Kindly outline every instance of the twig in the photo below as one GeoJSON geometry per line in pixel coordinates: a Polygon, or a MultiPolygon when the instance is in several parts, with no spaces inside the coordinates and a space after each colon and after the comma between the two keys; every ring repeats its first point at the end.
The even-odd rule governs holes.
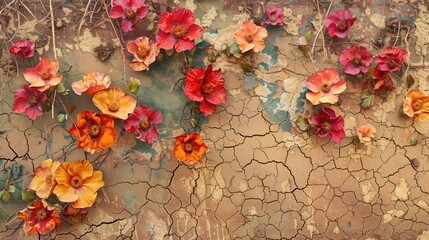
{"type": "Polygon", "coordinates": [[[25,9],[29,12],[31,16],[39,22],[39,21],[36,16],[31,12],[33,11],[29,11],[31,10],[26,6],[22,0],[20,0],[21,5],[24,6],[25,9]]]}
{"type": "Polygon", "coordinates": [[[59,96],[57,98],[62,106],[67,116],[71,121],[73,125],[76,129],[79,137],[80,140],[81,138],[81,136],[78,128],[76,124],[75,123],[75,122],[68,112],[65,105],[59,96]]]}
{"type": "MultiPolygon", "coordinates": [[[[311,57],[313,53],[314,55],[314,53],[316,42],[318,39],[319,34],[320,34],[324,27],[323,21],[324,23],[324,21],[327,17],[334,2],[335,1],[331,1],[330,5],[329,6],[324,19],[321,23],[321,25],[317,33],[316,34],[315,39],[314,39],[310,53],[310,55],[311,57]]],[[[317,5],[319,5],[319,0],[317,0],[317,5]]],[[[311,58],[313,62],[315,61],[311,58]]]]}
{"type": "Polygon", "coordinates": [[[86,15],[90,5],[92,1],[93,0],[89,0],[87,4],[83,15],[78,28],[78,38],[80,35],[81,28],[84,22],[84,19],[86,15]]]}
{"type": "Polygon", "coordinates": [[[52,0],[49,0],[50,11],[51,19],[51,24],[52,30],[51,28],[52,32],[53,45],[54,57],[56,61],[57,59],[56,47],[55,40],[55,32],[54,17],[52,4],[52,0]]]}
{"type": "Polygon", "coordinates": [[[395,41],[393,45],[394,46],[396,46],[397,42],[398,41],[401,29],[401,21],[399,21],[398,24],[398,29],[395,41]]]}

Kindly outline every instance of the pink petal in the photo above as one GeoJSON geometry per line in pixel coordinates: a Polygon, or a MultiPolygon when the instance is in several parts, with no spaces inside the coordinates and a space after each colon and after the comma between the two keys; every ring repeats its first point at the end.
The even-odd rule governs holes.
{"type": "Polygon", "coordinates": [[[120,6],[119,5],[112,7],[110,10],[110,17],[114,19],[119,18],[125,18],[124,9],[120,6]]]}
{"type": "Polygon", "coordinates": [[[25,110],[25,111],[27,115],[31,120],[35,120],[35,119],[43,114],[43,111],[39,110],[37,107],[37,106],[33,107],[30,107],[25,110]]]}
{"type": "Polygon", "coordinates": [[[160,124],[162,121],[163,117],[161,111],[157,110],[155,111],[153,111],[151,115],[151,123],[156,124],[160,124]]]}
{"type": "Polygon", "coordinates": [[[23,98],[16,98],[13,105],[13,111],[16,113],[22,113],[26,111],[26,109],[30,107],[29,102],[28,104],[27,99],[23,98]]]}
{"type": "Polygon", "coordinates": [[[124,32],[128,32],[133,30],[134,29],[134,25],[133,22],[129,21],[130,20],[123,19],[121,25],[121,27],[124,32]]]}
{"type": "Polygon", "coordinates": [[[138,8],[137,7],[136,16],[137,18],[142,19],[145,17],[146,17],[147,14],[149,10],[149,7],[147,6],[143,6],[138,8]]]}
{"type": "Polygon", "coordinates": [[[202,35],[204,30],[203,29],[203,28],[195,24],[193,24],[187,29],[186,36],[185,34],[184,39],[193,40],[201,38],[202,35]]]}
{"type": "Polygon", "coordinates": [[[162,49],[169,50],[173,48],[177,41],[177,39],[171,34],[166,33],[161,31],[159,31],[156,36],[156,41],[158,45],[158,47],[162,49]]]}
{"type": "Polygon", "coordinates": [[[193,40],[179,39],[175,45],[175,48],[177,53],[182,52],[186,50],[191,50],[195,45],[193,40]]]}

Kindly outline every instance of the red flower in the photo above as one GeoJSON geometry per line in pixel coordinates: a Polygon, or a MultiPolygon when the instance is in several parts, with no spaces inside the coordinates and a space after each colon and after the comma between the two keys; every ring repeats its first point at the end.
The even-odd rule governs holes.
{"type": "Polygon", "coordinates": [[[63,213],[64,217],[76,223],[80,221],[87,215],[88,211],[85,209],[81,209],[72,207],[71,205],[67,205],[64,210],[63,213]]]}
{"type": "Polygon", "coordinates": [[[112,0],[112,7],[110,11],[110,17],[114,19],[122,18],[122,24],[121,24],[123,31],[128,32],[133,30],[135,25],[139,19],[143,19],[147,14],[149,10],[148,6],[144,5],[145,0],[112,0]]]}
{"type": "Polygon", "coordinates": [[[190,100],[194,101],[201,102],[200,111],[206,116],[212,114],[216,109],[216,105],[226,102],[226,90],[224,86],[224,79],[221,70],[212,71],[212,65],[209,65],[206,70],[199,68],[192,69],[187,73],[186,78],[186,85],[184,89],[185,94],[190,100]]]}
{"type": "Polygon", "coordinates": [[[343,38],[347,37],[351,27],[354,23],[356,19],[357,18],[353,18],[353,14],[351,11],[347,10],[339,10],[335,12],[328,15],[324,22],[325,26],[328,28],[328,32],[331,37],[336,36],[339,38],[343,38]]]}
{"type": "Polygon", "coordinates": [[[47,234],[53,230],[58,228],[61,223],[60,211],[54,207],[49,205],[45,200],[35,200],[28,206],[24,209],[18,212],[18,219],[24,220],[24,225],[23,227],[26,234],[30,235],[43,234],[41,235],[47,234]]]}
{"type": "Polygon", "coordinates": [[[381,94],[386,92],[384,91],[391,91],[395,89],[392,79],[389,73],[389,72],[380,71],[379,69],[375,69],[372,76],[375,81],[374,89],[374,93],[377,94],[381,94]]]}
{"type": "Polygon", "coordinates": [[[343,128],[344,126],[344,120],[342,116],[336,116],[334,111],[329,108],[323,108],[322,114],[313,114],[312,121],[314,125],[314,129],[316,130],[316,134],[320,137],[325,137],[329,134],[334,142],[338,143],[345,137],[345,133],[343,128]]]}
{"type": "Polygon", "coordinates": [[[162,13],[160,18],[158,24],[159,31],[156,36],[156,40],[159,48],[169,50],[175,47],[176,52],[181,52],[192,49],[195,45],[194,41],[202,36],[203,28],[195,24],[195,19],[194,15],[190,10],[182,8],[173,9],[171,13],[167,12],[162,13]]]}
{"type": "Polygon", "coordinates": [[[155,141],[159,138],[159,134],[155,125],[162,122],[162,115],[159,110],[153,111],[148,105],[141,104],[135,108],[134,112],[124,121],[124,127],[127,132],[136,132],[136,138],[144,142],[148,142],[150,144],[155,141]]]}
{"type": "Polygon", "coordinates": [[[23,58],[27,58],[35,56],[34,55],[34,47],[35,47],[34,43],[28,40],[26,40],[20,39],[13,44],[9,51],[12,53],[17,55],[23,58]]]}
{"type": "Polygon", "coordinates": [[[30,68],[25,70],[23,74],[25,79],[30,83],[30,87],[34,87],[40,91],[44,91],[54,87],[60,83],[62,79],[61,75],[57,74],[59,67],[58,60],[52,60],[48,61],[45,57],[40,57],[40,63],[34,68],[30,68]]]}
{"type": "Polygon", "coordinates": [[[41,92],[33,88],[29,87],[29,85],[23,85],[14,93],[15,101],[13,105],[13,111],[16,113],[25,113],[31,120],[35,120],[35,119],[43,114],[42,104],[47,98],[46,92],[41,92]]]}
{"type": "Polygon", "coordinates": [[[368,54],[366,47],[356,46],[350,46],[352,47],[346,49],[340,54],[339,61],[344,65],[345,73],[352,75],[356,75],[360,73],[367,73],[372,63],[372,56],[369,52],[368,54]]]}
{"type": "Polygon", "coordinates": [[[405,60],[407,53],[407,51],[403,49],[390,46],[388,46],[376,57],[375,61],[377,65],[377,69],[387,72],[392,72],[400,69],[402,65],[405,60]]]}

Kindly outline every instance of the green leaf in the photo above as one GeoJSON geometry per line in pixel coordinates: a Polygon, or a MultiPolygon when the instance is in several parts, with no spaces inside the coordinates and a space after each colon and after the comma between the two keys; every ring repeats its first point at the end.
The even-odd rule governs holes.
{"type": "Polygon", "coordinates": [[[305,37],[305,39],[308,41],[306,42],[310,42],[312,37],[312,33],[313,32],[310,31],[306,32],[305,37]]]}
{"type": "Polygon", "coordinates": [[[9,191],[10,193],[14,193],[16,191],[16,187],[14,185],[10,185],[9,187],[9,191]]]}
{"type": "Polygon", "coordinates": [[[414,85],[415,81],[413,77],[409,74],[410,75],[407,75],[406,79],[407,83],[407,87],[409,88],[414,85]]]}
{"type": "Polygon", "coordinates": [[[12,196],[12,193],[8,192],[3,192],[2,197],[2,201],[6,203],[8,203],[10,200],[12,196]]]}
{"type": "Polygon", "coordinates": [[[308,119],[301,116],[299,116],[296,121],[297,122],[295,122],[298,128],[303,131],[307,131],[310,126],[308,119]]]}
{"type": "Polygon", "coordinates": [[[30,190],[28,190],[24,188],[23,188],[21,192],[21,196],[23,201],[25,202],[29,202],[36,198],[36,196],[34,192],[30,190]]]}
{"type": "Polygon", "coordinates": [[[217,54],[212,50],[209,50],[208,53],[208,60],[211,62],[215,62],[217,58],[217,54]]]}
{"type": "Polygon", "coordinates": [[[248,62],[244,60],[243,61],[241,64],[242,68],[245,72],[252,72],[253,70],[253,66],[248,62]]]}
{"type": "Polygon", "coordinates": [[[192,118],[190,124],[191,122],[191,126],[194,128],[198,127],[198,120],[194,118],[192,118]]]}
{"type": "Polygon", "coordinates": [[[234,57],[239,58],[242,56],[242,53],[240,49],[239,50],[239,45],[236,43],[234,43],[234,44],[230,46],[230,52],[234,57]]]}
{"type": "Polygon", "coordinates": [[[373,104],[374,98],[374,94],[369,93],[365,93],[361,98],[361,102],[360,104],[363,109],[365,109],[370,108],[373,104]]]}

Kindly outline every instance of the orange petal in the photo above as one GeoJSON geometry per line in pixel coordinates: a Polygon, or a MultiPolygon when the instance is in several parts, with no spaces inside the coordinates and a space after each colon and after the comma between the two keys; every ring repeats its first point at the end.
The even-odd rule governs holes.
{"type": "Polygon", "coordinates": [[[78,160],[73,162],[72,162],[67,169],[68,173],[72,176],[79,176],[82,180],[91,177],[93,174],[93,167],[88,160],[78,160]]]}
{"type": "Polygon", "coordinates": [[[58,198],[60,201],[65,202],[73,202],[77,200],[78,199],[78,195],[76,193],[76,189],[73,188],[73,187],[61,184],[58,184],[54,189],[54,193],[58,198]]]}
{"type": "Polygon", "coordinates": [[[310,92],[306,93],[306,95],[307,100],[309,100],[313,105],[317,105],[320,104],[320,99],[325,95],[321,92],[316,92],[318,93],[311,92],[310,92]]]}
{"type": "Polygon", "coordinates": [[[102,133],[101,133],[99,138],[98,139],[98,147],[104,150],[112,146],[115,142],[117,138],[117,135],[115,129],[112,127],[103,127],[102,133]]]}
{"type": "Polygon", "coordinates": [[[67,169],[70,165],[72,163],[68,162],[63,162],[58,168],[55,173],[55,179],[58,184],[63,184],[68,186],[69,185],[71,181],[71,177],[68,172],[67,169]]]}
{"type": "Polygon", "coordinates": [[[104,186],[105,183],[104,182],[102,179],[102,172],[100,171],[94,171],[94,173],[91,177],[86,179],[83,181],[83,185],[86,187],[89,192],[93,193],[97,192],[100,188],[104,186]]]}
{"type": "Polygon", "coordinates": [[[85,186],[80,187],[82,188],[76,189],[76,193],[78,197],[78,199],[72,203],[72,207],[77,208],[87,208],[92,206],[95,201],[96,197],[97,197],[97,193],[91,193],[89,188],[88,188],[85,186]]]}

